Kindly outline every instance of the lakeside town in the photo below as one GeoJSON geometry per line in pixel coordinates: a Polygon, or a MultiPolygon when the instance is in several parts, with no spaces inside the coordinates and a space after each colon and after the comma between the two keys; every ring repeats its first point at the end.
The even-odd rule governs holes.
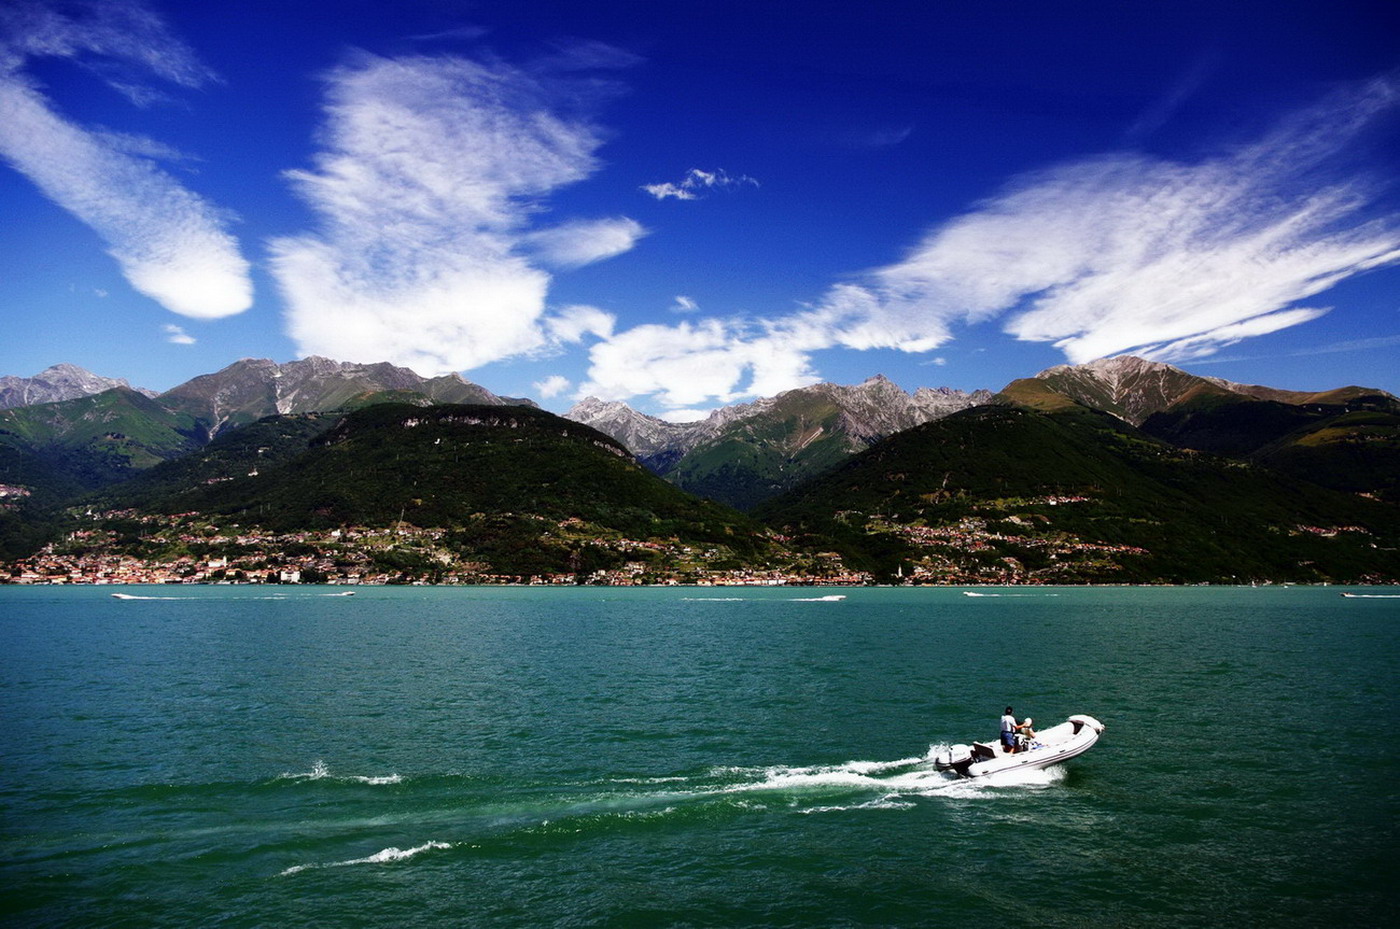
{"type": "MultiPolygon", "coordinates": [[[[792,586],[931,585],[1041,585],[1114,582],[1123,565],[1152,555],[1145,547],[1085,540],[1054,529],[1047,516],[1027,512],[1024,504],[1069,505],[1092,502],[1077,496],[1009,501],[1019,513],[990,511],[943,525],[910,524],[854,512],[842,515],[904,544],[908,555],[890,577],[850,567],[837,551],[798,551],[784,535],[769,533],[774,549],[762,558],[742,558],[726,545],[685,543],[675,539],[632,539],[573,518],[552,521],[536,515],[503,513],[537,531],[526,545],[551,554],[538,563],[567,564],[568,570],[504,570],[489,557],[465,552],[460,531],[399,523],[391,527],[354,526],[277,533],[253,527],[221,527],[199,513],[157,515],[129,510],[73,514],[82,524],[27,557],[0,566],[0,585],[305,584],[344,585],[396,585],[792,586]]],[[[1368,533],[1362,526],[1288,526],[1287,534],[1327,538],[1368,533]]],[[[1365,583],[1388,583],[1394,579],[1367,577],[1365,583]]]]}
{"type": "MultiPolygon", "coordinates": [[[[426,584],[463,585],[501,584],[629,586],[660,585],[733,586],[856,586],[877,582],[870,572],[849,569],[837,552],[800,553],[785,549],[781,565],[740,565],[727,549],[603,535],[577,519],[561,520],[554,528],[581,550],[598,552],[615,565],[588,570],[524,573],[496,572],[489,563],[465,558],[445,542],[448,530],[402,525],[389,528],[352,527],[275,534],[255,529],[221,529],[190,514],[159,516],[128,511],[88,515],[95,528],[76,529],[28,557],[0,567],[0,584],[318,584],[343,585],[426,584]],[[136,545],[103,525],[120,518],[142,526],[136,545]]],[[[932,527],[877,523],[878,528],[910,542],[923,554],[898,571],[895,581],[906,584],[1041,584],[1070,579],[1085,568],[1111,569],[1110,556],[1147,554],[1144,549],[1088,543],[1068,538],[1044,539],[989,530],[985,519],[964,519],[954,526],[932,527]],[[1052,565],[1030,570],[1016,557],[999,553],[1008,545],[1046,549],[1052,565]]]]}
{"type": "Polygon", "coordinates": [[[498,584],[633,586],[654,585],[740,586],[763,585],[849,586],[873,583],[872,574],[847,569],[837,553],[789,554],[788,563],[778,568],[737,565],[732,553],[720,547],[699,547],[674,541],[640,540],[588,533],[589,527],[576,518],[559,521],[556,528],[582,549],[606,554],[617,566],[571,571],[515,573],[496,572],[489,563],[468,559],[445,543],[449,530],[402,525],[389,528],[352,527],[276,534],[255,529],[222,530],[194,518],[198,515],[156,516],[132,512],[95,514],[95,522],[124,517],[147,527],[143,540],[152,554],[140,556],[131,553],[110,528],[77,529],[31,556],[0,567],[0,584],[297,584],[360,585],[411,584],[473,585],[498,584]]]}

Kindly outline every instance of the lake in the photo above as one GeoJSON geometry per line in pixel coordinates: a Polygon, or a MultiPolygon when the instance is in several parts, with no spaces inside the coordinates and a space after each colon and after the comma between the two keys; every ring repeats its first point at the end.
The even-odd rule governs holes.
{"type": "Polygon", "coordinates": [[[1394,734],[1400,664],[1400,591],[1294,587],[1004,589],[969,598],[957,589],[694,589],[358,588],[169,586],[144,588],[56,587],[0,589],[0,923],[17,926],[972,926],[1329,926],[1400,918],[1400,752],[1394,734]],[[1045,727],[1084,712],[1108,725],[1096,748],[1062,766],[975,786],[932,775],[929,751],[949,743],[993,739],[1005,704],[1045,727]]]}

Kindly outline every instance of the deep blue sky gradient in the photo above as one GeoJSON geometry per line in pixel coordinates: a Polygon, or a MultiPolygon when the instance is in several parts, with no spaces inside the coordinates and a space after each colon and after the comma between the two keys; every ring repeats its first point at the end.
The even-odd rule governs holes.
{"type": "MultiPolygon", "coordinates": [[[[647,231],[627,251],[583,267],[550,270],[543,314],[582,304],[610,314],[617,334],[641,325],[745,319],[751,331],[822,303],[833,287],[905,260],[926,236],[1045,172],[1109,155],[1194,166],[1257,144],[1293,116],[1372,81],[1398,81],[1400,5],[1379,0],[1192,2],[728,2],[703,3],[406,0],[394,2],[166,2],[144,5],[218,80],[193,88],[144,77],[166,100],[139,108],[109,85],[115,70],[137,70],[94,54],[27,57],[21,73],[69,123],[155,141],[179,155],[151,162],[216,209],[250,265],[253,304],[242,313],[206,320],[184,317],[135,289],[95,232],[11,166],[0,165],[0,374],[28,375],[61,360],[160,390],[247,356],[289,360],[316,349],[288,336],[289,309],[269,257],[271,241],[316,232],[319,218],[284,172],[313,169],[327,145],[327,75],[364,51],[385,60],[450,57],[520,69],[565,50],[606,47],[615,67],[569,72],[570,90],[545,101],[552,113],[578,113],[603,139],[587,177],[539,194],[527,215],[539,225],[577,218],[628,217],[647,231]],[[726,172],[736,182],[691,201],[653,199],[641,185],[679,181],[692,169],[726,172]],[[175,325],[194,342],[168,341],[175,325]],[[676,312],[680,295],[698,308],[676,312]]],[[[1331,308],[1327,315],[1267,334],[1211,344],[1211,353],[1169,360],[1197,373],[1300,390],[1360,383],[1400,391],[1400,269],[1390,262],[1292,305],[1331,308]]],[[[927,351],[826,346],[806,350],[806,376],[848,384],[882,372],[902,385],[993,388],[1067,359],[1050,341],[1022,341],[1004,331],[1016,307],[979,322],[952,321],[950,337],[927,351]]],[[[1395,232],[1400,214],[1400,105],[1390,104],[1315,171],[1291,179],[1290,198],[1339,184],[1362,184],[1367,200],[1343,222],[1395,232]]],[[[564,410],[589,378],[594,336],[486,361],[464,375],[499,393],[534,396],[551,409],[564,410]],[[552,376],[568,383],[548,398],[537,387],[552,376]]],[[[722,396],[670,402],[656,391],[620,398],[650,412],[700,411],[752,395],[747,373],[722,396]]],[[[463,314],[481,311],[465,296],[463,314]]]]}

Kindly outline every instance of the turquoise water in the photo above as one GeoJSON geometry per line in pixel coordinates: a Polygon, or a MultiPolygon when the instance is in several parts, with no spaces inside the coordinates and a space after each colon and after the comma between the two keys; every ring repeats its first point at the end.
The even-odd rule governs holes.
{"type": "Polygon", "coordinates": [[[1400,655],[1400,599],[1343,599],[1336,588],[1021,590],[972,599],[955,590],[847,589],[844,601],[810,600],[836,591],[366,588],[344,598],[325,588],[129,588],[144,600],[114,600],[110,588],[0,588],[0,923],[18,926],[966,926],[1315,926],[1396,920],[1400,753],[1393,734],[1400,655]],[[1044,726],[1086,712],[1109,726],[1096,748],[1064,766],[989,785],[950,784],[928,769],[930,748],[992,736],[1006,702],[1044,726]]]}

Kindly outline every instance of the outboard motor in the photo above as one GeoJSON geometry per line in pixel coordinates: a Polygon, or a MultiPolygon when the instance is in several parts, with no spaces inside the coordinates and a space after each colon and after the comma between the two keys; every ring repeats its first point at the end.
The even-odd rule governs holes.
{"type": "Polygon", "coordinates": [[[935,767],[941,771],[954,771],[960,776],[969,777],[969,768],[973,760],[972,750],[968,745],[952,745],[946,750],[937,754],[934,759],[935,767]]]}

